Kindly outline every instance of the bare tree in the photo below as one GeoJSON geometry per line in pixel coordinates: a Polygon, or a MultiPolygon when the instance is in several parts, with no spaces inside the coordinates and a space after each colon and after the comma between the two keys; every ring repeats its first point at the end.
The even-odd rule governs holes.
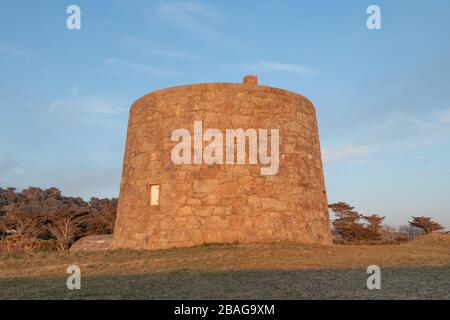
{"type": "Polygon", "coordinates": [[[381,239],[387,241],[393,241],[397,239],[398,235],[396,227],[386,224],[382,226],[380,231],[381,233],[381,239]]]}
{"type": "Polygon", "coordinates": [[[419,236],[424,234],[425,233],[422,229],[412,225],[403,225],[399,227],[399,233],[403,234],[410,240],[412,240],[419,236]]]}
{"type": "Polygon", "coordinates": [[[58,248],[63,251],[68,250],[71,245],[82,232],[82,226],[86,221],[88,212],[80,212],[69,209],[57,212],[50,213],[47,218],[47,227],[50,232],[56,240],[58,248]]]}

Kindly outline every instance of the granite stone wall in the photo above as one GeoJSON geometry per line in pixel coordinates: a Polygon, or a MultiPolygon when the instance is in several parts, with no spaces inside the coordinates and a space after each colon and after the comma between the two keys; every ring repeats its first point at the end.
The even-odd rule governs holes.
{"type": "Polygon", "coordinates": [[[331,244],[331,237],[315,109],[309,100],[297,94],[276,88],[258,85],[256,77],[247,76],[242,83],[211,83],[180,86],[152,92],[137,100],[130,109],[127,137],[113,247],[118,248],[153,249],[192,246],[211,243],[258,243],[293,242],[331,244]],[[277,174],[264,176],[260,173],[261,164],[174,164],[171,160],[171,150],[177,143],[170,140],[173,130],[186,127],[192,134],[194,121],[203,121],[203,129],[216,128],[223,132],[227,129],[279,129],[280,143],[280,166],[277,174]],[[152,185],[160,185],[158,206],[150,205],[150,189],[152,185]]]}

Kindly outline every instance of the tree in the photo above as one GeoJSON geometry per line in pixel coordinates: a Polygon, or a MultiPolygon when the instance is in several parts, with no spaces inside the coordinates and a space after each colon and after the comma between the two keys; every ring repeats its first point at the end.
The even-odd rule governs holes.
{"type": "Polygon", "coordinates": [[[0,188],[0,206],[8,205],[19,200],[19,196],[17,193],[15,188],[10,188],[12,187],[5,189],[0,188]]]}
{"type": "Polygon", "coordinates": [[[41,216],[29,216],[22,213],[14,211],[10,213],[3,219],[2,218],[5,231],[13,231],[15,236],[19,238],[38,238],[42,231],[41,226],[41,216]]]}
{"type": "Polygon", "coordinates": [[[88,212],[84,211],[77,211],[70,209],[61,211],[54,212],[49,214],[47,218],[47,227],[50,232],[55,238],[57,243],[58,249],[64,251],[68,250],[74,241],[81,235],[82,231],[82,225],[86,222],[87,218],[88,212]]]}
{"type": "Polygon", "coordinates": [[[87,234],[109,234],[113,233],[115,225],[116,215],[118,200],[115,198],[109,199],[105,198],[105,199],[92,198],[89,202],[89,207],[92,214],[90,218],[87,230],[87,234]]]}
{"type": "Polygon", "coordinates": [[[333,222],[333,226],[335,230],[345,241],[366,240],[375,241],[382,240],[382,223],[385,218],[375,214],[367,216],[361,214],[353,209],[355,208],[344,202],[337,202],[339,203],[330,204],[329,209],[334,212],[336,218],[333,222]]]}
{"type": "Polygon", "coordinates": [[[409,224],[413,226],[417,227],[421,229],[427,234],[431,233],[435,231],[444,229],[444,227],[438,223],[431,220],[431,217],[428,217],[423,216],[419,217],[411,217],[414,219],[411,221],[409,221],[409,224]]]}
{"type": "Polygon", "coordinates": [[[382,231],[382,223],[385,218],[384,216],[382,217],[375,214],[376,215],[365,216],[361,217],[367,222],[367,226],[365,228],[365,238],[369,240],[381,240],[382,234],[381,229],[382,231]]]}
{"type": "Polygon", "coordinates": [[[355,211],[353,207],[348,204],[344,202],[337,202],[339,203],[330,204],[329,209],[333,211],[337,218],[332,222],[335,229],[338,233],[342,236],[343,240],[351,241],[354,240],[360,240],[364,238],[364,225],[360,222],[362,215],[355,211]]]}
{"type": "Polygon", "coordinates": [[[410,240],[414,239],[419,236],[424,234],[425,233],[422,229],[412,225],[403,225],[399,227],[399,233],[403,234],[410,240]]]}
{"type": "Polygon", "coordinates": [[[4,223],[4,218],[3,220],[1,216],[0,218],[0,240],[6,236],[6,227],[4,223]]]}
{"type": "Polygon", "coordinates": [[[397,228],[394,226],[386,224],[384,224],[381,229],[380,231],[381,233],[381,239],[387,241],[393,241],[397,239],[398,237],[398,235],[397,228]]]}
{"type": "Polygon", "coordinates": [[[58,244],[60,250],[67,250],[74,241],[83,236],[97,234],[108,234],[113,233],[118,200],[116,198],[110,199],[101,199],[93,198],[88,202],[78,197],[67,197],[62,195],[60,190],[56,188],[45,189],[33,187],[29,187],[19,192],[14,188],[0,188],[0,239],[7,238],[11,241],[20,241],[25,240],[25,243],[36,240],[55,240],[58,244]]]}

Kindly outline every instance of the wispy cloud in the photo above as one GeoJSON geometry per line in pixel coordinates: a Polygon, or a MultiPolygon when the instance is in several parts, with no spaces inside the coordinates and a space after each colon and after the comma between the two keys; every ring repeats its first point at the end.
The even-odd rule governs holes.
{"type": "Polygon", "coordinates": [[[428,134],[432,133],[435,134],[440,134],[448,132],[448,128],[447,124],[450,124],[450,109],[443,109],[445,110],[438,111],[430,115],[424,116],[416,116],[400,115],[396,115],[392,117],[386,122],[393,128],[404,128],[405,133],[409,129],[412,129],[418,131],[417,133],[425,132],[428,134]]]}
{"type": "Polygon", "coordinates": [[[197,59],[194,55],[186,53],[181,51],[169,49],[159,44],[153,42],[147,41],[139,37],[126,35],[121,38],[121,39],[124,44],[132,47],[142,54],[147,54],[176,59],[197,59]]]}
{"type": "Polygon", "coordinates": [[[118,107],[112,100],[106,98],[95,96],[89,96],[91,97],[77,98],[72,98],[56,100],[50,104],[49,109],[55,111],[62,111],[87,113],[110,114],[117,114],[126,111],[126,109],[118,107]]]}
{"type": "Polygon", "coordinates": [[[131,62],[114,57],[109,57],[103,62],[108,66],[114,68],[113,72],[120,74],[125,74],[131,76],[144,76],[158,78],[167,78],[181,76],[181,73],[172,70],[157,66],[142,64],[131,62]]]}
{"type": "Polygon", "coordinates": [[[163,20],[175,26],[194,33],[198,33],[214,39],[218,37],[220,34],[207,25],[211,21],[219,17],[220,16],[216,9],[198,1],[163,1],[165,2],[160,2],[156,10],[157,15],[163,20]]]}
{"type": "Polygon", "coordinates": [[[409,118],[406,122],[412,124],[415,128],[424,131],[433,131],[438,130],[440,129],[440,125],[437,123],[432,121],[428,121],[420,118],[409,118]]]}
{"type": "Polygon", "coordinates": [[[359,145],[347,144],[333,147],[324,148],[322,154],[323,161],[327,163],[350,160],[357,160],[357,159],[370,154],[374,150],[367,145],[359,145]]]}
{"type": "Polygon", "coordinates": [[[349,161],[359,161],[367,156],[381,151],[385,153],[396,152],[403,152],[407,150],[422,148],[449,138],[450,109],[444,109],[425,116],[398,114],[383,120],[375,122],[371,124],[365,124],[360,130],[352,133],[356,135],[368,142],[365,144],[344,144],[323,148],[323,158],[324,162],[329,163],[349,161]]]}
{"type": "Polygon", "coordinates": [[[450,108],[445,110],[444,110],[437,113],[436,115],[439,122],[446,124],[450,124],[450,108]]]}
{"type": "Polygon", "coordinates": [[[300,64],[296,64],[276,62],[262,61],[255,64],[246,66],[249,71],[258,72],[280,72],[300,74],[309,75],[315,74],[317,72],[313,68],[300,64]]]}
{"type": "Polygon", "coordinates": [[[4,45],[0,45],[0,54],[4,54],[14,56],[28,59],[31,58],[32,54],[29,51],[11,46],[4,45]]]}

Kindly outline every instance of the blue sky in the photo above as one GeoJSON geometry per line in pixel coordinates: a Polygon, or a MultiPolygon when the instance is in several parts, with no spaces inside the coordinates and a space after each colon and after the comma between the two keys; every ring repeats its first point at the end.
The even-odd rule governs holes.
{"type": "Polygon", "coordinates": [[[327,1],[124,1],[3,1],[0,9],[0,187],[13,186],[19,189],[29,186],[58,187],[69,196],[118,196],[119,185],[129,106],[134,100],[151,91],[170,86],[200,82],[240,82],[244,74],[257,74],[261,84],[284,88],[307,96],[316,105],[329,202],[347,201],[364,213],[386,215],[388,224],[404,224],[411,215],[430,215],[450,228],[450,2],[445,0],[423,1],[327,1]],[[367,30],[367,6],[377,4],[381,8],[382,30],[367,30]],[[71,3],[81,7],[81,30],[68,30],[66,9],[71,3]]]}

